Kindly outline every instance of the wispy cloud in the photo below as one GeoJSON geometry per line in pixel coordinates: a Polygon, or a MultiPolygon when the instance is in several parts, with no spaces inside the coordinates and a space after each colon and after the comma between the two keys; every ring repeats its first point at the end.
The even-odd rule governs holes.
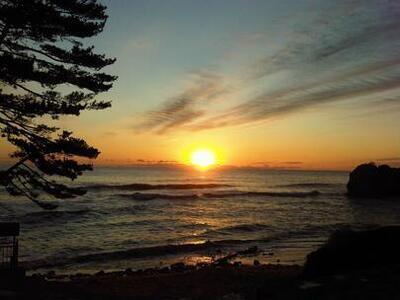
{"type": "MultiPolygon", "coordinates": [[[[293,30],[293,36],[275,53],[266,56],[255,64],[247,67],[250,76],[244,79],[240,90],[251,89],[253,85],[261,86],[257,95],[244,96],[239,103],[226,107],[221,113],[213,109],[214,101],[218,96],[227,91],[223,85],[224,77],[209,73],[199,73],[190,86],[156,110],[149,113],[144,124],[146,128],[155,130],[159,133],[164,133],[172,129],[199,130],[244,124],[263,121],[295,113],[323,104],[360,98],[360,105],[363,105],[362,98],[372,94],[385,94],[380,105],[391,105],[399,101],[398,92],[400,85],[400,11],[400,1],[355,1],[339,1],[338,9],[330,11],[323,8],[316,10],[315,20],[301,25],[293,30]],[[275,82],[284,75],[285,79],[274,86],[261,84],[266,81],[275,82]],[[322,20],[317,14],[324,15],[322,20]]],[[[223,98],[228,101],[236,95],[232,93],[223,98]]]]}
{"type": "Polygon", "coordinates": [[[145,118],[145,120],[136,125],[136,128],[145,129],[153,129],[159,133],[163,133],[181,126],[185,126],[190,123],[205,115],[205,110],[206,106],[229,90],[222,83],[221,77],[211,72],[201,71],[203,72],[192,73],[190,82],[186,89],[176,96],[164,103],[159,109],[148,112],[145,118]]]}
{"type": "Polygon", "coordinates": [[[300,167],[303,163],[304,162],[298,161],[264,161],[266,162],[260,161],[262,162],[256,162],[251,164],[250,167],[263,168],[276,168],[291,169],[295,169],[300,167]]]}
{"type": "Polygon", "coordinates": [[[179,162],[175,160],[150,160],[142,159],[138,159],[135,161],[139,164],[148,165],[171,165],[178,164],[179,162]]]}
{"type": "Polygon", "coordinates": [[[284,162],[281,164],[292,165],[299,165],[303,164],[303,162],[297,161],[286,161],[288,162],[284,162]]]}
{"type": "Polygon", "coordinates": [[[388,157],[386,158],[381,158],[377,159],[377,161],[384,162],[400,162],[400,157],[388,157]]]}

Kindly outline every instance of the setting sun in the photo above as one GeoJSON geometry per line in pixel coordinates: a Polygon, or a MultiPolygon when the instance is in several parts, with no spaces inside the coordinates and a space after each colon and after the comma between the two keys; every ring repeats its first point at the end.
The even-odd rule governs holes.
{"type": "Polygon", "coordinates": [[[213,151],[206,149],[200,149],[202,150],[197,150],[192,153],[191,156],[191,162],[192,164],[202,168],[205,168],[215,164],[216,162],[216,157],[213,151]]]}

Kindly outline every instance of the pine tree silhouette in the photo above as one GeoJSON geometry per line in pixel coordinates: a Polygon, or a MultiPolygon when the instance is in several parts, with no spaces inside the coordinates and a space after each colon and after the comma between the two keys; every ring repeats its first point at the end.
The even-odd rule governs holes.
{"type": "Polygon", "coordinates": [[[114,63],[115,59],[108,58],[102,54],[95,54],[93,46],[85,47],[82,42],[86,38],[92,37],[102,32],[107,19],[106,7],[95,0],[0,0],[0,133],[2,138],[6,139],[18,149],[10,155],[18,161],[8,169],[0,172],[0,185],[4,186],[11,195],[24,195],[42,207],[48,209],[56,207],[55,203],[41,200],[50,196],[62,199],[81,195],[86,191],[55,181],[52,176],[58,175],[74,180],[84,171],[92,169],[92,165],[77,162],[78,157],[93,159],[98,156],[99,151],[68,131],[62,131],[43,119],[55,120],[64,115],[78,115],[85,110],[101,110],[111,106],[110,101],[96,101],[95,96],[110,89],[116,77],[99,71],[104,67],[114,63]],[[67,85],[72,86],[74,91],[61,93],[59,87],[67,85]]]}

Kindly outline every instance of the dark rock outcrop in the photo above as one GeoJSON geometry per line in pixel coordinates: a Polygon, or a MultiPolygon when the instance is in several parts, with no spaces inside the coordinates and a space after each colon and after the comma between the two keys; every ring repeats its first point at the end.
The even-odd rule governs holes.
{"type": "Polygon", "coordinates": [[[376,266],[380,266],[400,264],[400,226],[389,226],[376,229],[356,232],[351,230],[339,231],[333,233],[327,243],[317,250],[309,254],[306,261],[303,273],[304,277],[317,277],[321,276],[345,273],[357,270],[370,268],[376,266]]]}
{"type": "Polygon", "coordinates": [[[400,168],[393,168],[387,165],[382,165],[378,166],[373,163],[358,165],[350,174],[347,186],[348,195],[352,197],[366,197],[370,198],[375,197],[379,198],[400,196],[400,168]]]}

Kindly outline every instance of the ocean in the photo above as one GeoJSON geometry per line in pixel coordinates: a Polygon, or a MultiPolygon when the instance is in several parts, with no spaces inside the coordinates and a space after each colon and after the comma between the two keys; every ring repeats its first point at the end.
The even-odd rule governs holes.
{"type": "Polygon", "coordinates": [[[185,168],[149,166],[133,167],[99,167],[81,177],[73,184],[85,187],[88,191],[86,195],[72,199],[59,201],[58,209],[50,211],[44,210],[24,198],[11,197],[1,190],[0,195],[0,221],[16,221],[21,223],[21,233],[19,238],[20,260],[29,273],[42,272],[54,270],[58,273],[91,273],[101,270],[105,271],[159,267],[180,261],[190,264],[207,263],[227,254],[257,246],[259,251],[252,256],[239,258],[246,264],[256,259],[263,263],[302,264],[308,253],[323,244],[334,230],[347,228],[360,229],[400,223],[400,202],[392,200],[350,199],[345,195],[348,172],[319,171],[275,170],[247,168],[228,168],[200,171],[185,168]]]}

